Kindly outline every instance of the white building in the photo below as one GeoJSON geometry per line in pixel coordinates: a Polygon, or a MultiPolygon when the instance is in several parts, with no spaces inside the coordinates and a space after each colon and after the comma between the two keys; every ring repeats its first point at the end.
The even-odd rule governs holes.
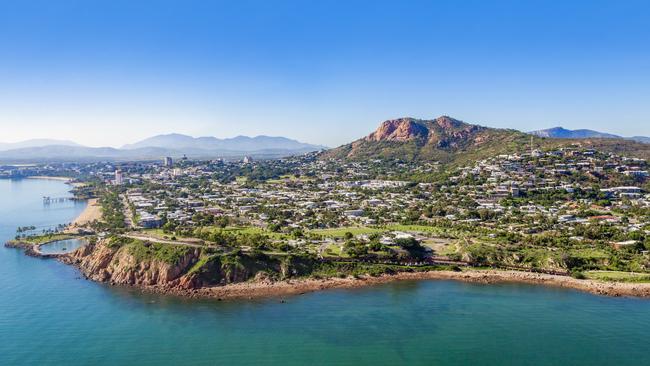
{"type": "Polygon", "coordinates": [[[115,177],[114,184],[117,185],[121,185],[124,183],[124,179],[123,172],[119,169],[115,171],[115,177]]]}

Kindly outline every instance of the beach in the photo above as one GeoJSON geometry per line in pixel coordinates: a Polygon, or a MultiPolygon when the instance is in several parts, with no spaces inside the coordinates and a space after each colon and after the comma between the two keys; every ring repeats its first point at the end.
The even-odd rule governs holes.
{"type": "Polygon", "coordinates": [[[84,226],[94,221],[100,220],[102,216],[101,209],[97,199],[89,199],[85,208],[81,213],[71,224],[69,228],[71,230],[84,226]]]}

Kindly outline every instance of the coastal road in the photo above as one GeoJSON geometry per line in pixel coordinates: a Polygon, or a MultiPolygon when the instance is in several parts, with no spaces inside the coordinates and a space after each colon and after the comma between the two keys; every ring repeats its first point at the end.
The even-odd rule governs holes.
{"type": "Polygon", "coordinates": [[[163,239],[144,234],[134,233],[129,233],[122,236],[133,239],[152,242],[157,243],[174,245],[194,247],[197,248],[213,247],[212,248],[224,249],[223,247],[214,245],[192,243],[190,242],[178,241],[163,239]]]}

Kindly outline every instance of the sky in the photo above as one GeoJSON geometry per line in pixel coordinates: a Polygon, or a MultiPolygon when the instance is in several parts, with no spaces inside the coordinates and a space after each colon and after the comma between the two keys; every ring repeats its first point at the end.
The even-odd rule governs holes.
{"type": "Polygon", "coordinates": [[[283,136],[334,147],[371,133],[383,120],[407,116],[426,119],[447,115],[472,123],[528,131],[561,125],[567,128],[588,128],[624,135],[650,135],[650,2],[645,0],[575,1],[466,0],[430,1],[401,0],[341,1],[237,0],[226,1],[68,0],[0,0],[0,142],[13,142],[33,138],[69,139],[91,146],[119,146],[157,134],[174,132],[200,136],[232,137],[238,135],[283,136]]]}

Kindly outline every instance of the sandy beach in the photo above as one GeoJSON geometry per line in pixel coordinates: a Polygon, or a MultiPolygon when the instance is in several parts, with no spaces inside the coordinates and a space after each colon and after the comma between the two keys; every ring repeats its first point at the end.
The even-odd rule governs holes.
{"type": "Polygon", "coordinates": [[[70,224],[70,229],[74,229],[80,227],[82,227],[93,221],[101,219],[101,207],[96,199],[88,199],[86,207],[76,219],[70,224]]]}
{"type": "Polygon", "coordinates": [[[637,283],[605,282],[590,280],[580,280],[570,277],[527,272],[498,270],[465,270],[461,272],[449,271],[406,272],[376,277],[368,276],[357,278],[302,279],[273,282],[269,281],[237,283],[223,286],[207,287],[196,289],[185,289],[179,286],[159,287],[141,287],[146,291],[161,293],[193,298],[215,298],[220,300],[276,297],[280,298],[329,289],[346,288],[357,288],[381,284],[395,281],[422,280],[452,280],[484,284],[507,283],[520,283],[568,288],[604,296],[650,297],[650,283],[637,283]]]}

